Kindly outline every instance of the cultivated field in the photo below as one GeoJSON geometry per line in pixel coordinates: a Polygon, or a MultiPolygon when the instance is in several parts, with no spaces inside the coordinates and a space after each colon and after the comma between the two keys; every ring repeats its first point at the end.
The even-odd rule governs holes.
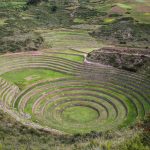
{"type": "Polygon", "coordinates": [[[0,150],[86,150],[149,150],[150,145],[149,142],[150,132],[149,128],[150,116],[149,112],[150,108],[150,92],[149,63],[147,58],[144,53],[148,51],[150,47],[150,5],[149,0],[79,0],[81,1],[62,0],[0,0],[0,150]],[[123,56],[116,51],[109,54],[110,58],[104,57],[108,54],[105,50],[106,55],[95,55],[98,50],[105,48],[110,48],[122,47],[123,49],[138,48],[140,51],[135,52],[136,59],[132,59],[132,53],[130,50],[123,56]],[[127,69],[131,71],[135,71],[134,66],[138,68],[137,73],[130,72],[123,70],[114,68],[110,66],[117,66],[117,62],[119,67],[123,64],[122,69],[127,69]],[[98,61],[101,59],[111,63],[105,63],[98,61]],[[94,59],[88,59],[89,54],[94,59]],[[129,65],[129,68],[125,67],[129,65]]]}
{"type": "Polygon", "coordinates": [[[59,49],[52,52],[44,50],[46,51],[32,52],[25,52],[13,54],[0,55],[0,104],[1,108],[11,115],[17,120],[28,126],[35,128],[38,128],[58,134],[88,133],[92,131],[98,131],[117,130],[132,125],[144,117],[150,108],[150,96],[149,92],[150,88],[150,80],[144,76],[116,69],[111,67],[92,64],[83,61],[85,53],[83,51],[73,50],[67,50],[62,53],[59,49]]]}

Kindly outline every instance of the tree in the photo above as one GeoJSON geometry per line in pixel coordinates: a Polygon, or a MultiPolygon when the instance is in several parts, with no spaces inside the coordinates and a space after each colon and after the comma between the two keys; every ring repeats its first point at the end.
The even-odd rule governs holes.
{"type": "Polygon", "coordinates": [[[27,5],[31,5],[39,3],[42,1],[48,2],[47,1],[49,0],[28,0],[27,3],[27,5]]]}

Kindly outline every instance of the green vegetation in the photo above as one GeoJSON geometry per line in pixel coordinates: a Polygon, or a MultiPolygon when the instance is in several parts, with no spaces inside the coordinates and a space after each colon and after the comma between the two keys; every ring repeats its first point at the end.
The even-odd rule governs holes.
{"type": "Polygon", "coordinates": [[[68,121],[76,123],[83,123],[91,121],[98,117],[98,112],[97,114],[96,110],[94,110],[88,107],[76,106],[78,107],[72,107],[65,110],[62,115],[64,116],[64,120],[65,119],[68,121]]]}
{"type": "Polygon", "coordinates": [[[76,18],[74,19],[74,23],[80,23],[78,24],[85,23],[87,22],[83,19],[77,18],[76,18]]]}
{"type": "Polygon", "coordinates": [[[104,21],[104,23],[112,23],[116,20],[113,18],[105,18],[104,21]]]}
{"type": "Polygon", "coordinates": [[[131,5],[129,4],[117,3],[117,5],[123,8],[130,9],[132,9],[131,5]]]}
{"type": "Polygon", "coordinates": [[[1,77],[2,77],[11,82],[12,82],[18,86],[19,86],[20,89],[23,89],[32,84],[37,82],[41,80],[50,80],[62,77],[64,77],[64,75],[58,72],[53,71],[49,70],[42,69],[38,68],[40,69],[21,69],[13,71],[11,71],[2,75],[1,77]]]}
{"type": "Polygon", "coordinates": [[[0,26],[2,26],[6,24],[6,22],[5,24],[6,19],[1,19],[0,22],[0,26]]]}
{"type": "Polygon", "coordinates": [[[5,9],[19,9],[23,7],[23,5],[24,7],[26,3],[25,0],[22,0],[18,1],[14,1],[16,2],[10,1],[1,1],[0,4],[0,8],[5,9]]]}
{"type": "MultiPolygon", "coordinates": [[[[103,38],[103,40],[114,41],[115,43],[119,43],[119,45],[133,47],[141,47],[148,48],[149,46],[149,42],[148,42],[150,38],[150,34],[148,28],[149,30],[150,25],[148,24],[135,23],[135,19],[134,21],[133,18],[127,17],[128,18],[123,18],[115,21],[111,23],[109,23],[106,27],[105,25],[100,27],[100,28],[95,31],[91,33],[91,35],[97,38],[103,38]]],[[[106,20],[105,22],[108,22],[109,20],[108,21],[106,20]]]]}
{"type": "Polygon", "coordinates": [[[97,48],[101,46],[101,44],[97,42],[94,38],[90,37],[87,31],[82,30],[78,29],[79,30],[71,29],[58,29],[54,30],[37,30],[36,32],[40,33],[44,40],[47,47],[56,50],[54,49],[59,49],[59,52],[65,52],[63,51],[69,48],[75,49],[79,49],[79,50],[84,48],[85,49],[90,49],[97,48]]]}
{"type": "Polygon", "coordinates": [[[141,142],[143,137],[144,136],[140,137],[142,135],[139,135],[137,136],[132,139],[128,140],[119,147],[121,150],[130,150],[128,149],[135,150],[149,150],[149,146],[144,144],[144,143],[141,142]]]}
{"type": "MultiPolygon", "coordinates": [[[[88,41],[92,38],[90,38],[88,34],[89,31],[93,31],[97,32],[96,28],[104,24],[104,28],[100,28],[101,32],[100,36],[95,33],[98,41],[104,40],[103,44],[107,44],[107,40],[103,39],[103,35],[108,39],[110,35],[105,34],[106,30],[113,29],[114,33],[122,30],[121,26],[123,25],[117,20],[122,18],[129,17],[133,18],[135,20],[134,24],[130,24],[131,32],[135,32],[138,34],[138,30],[135,30],[136,26],[140,26],[142,29],[140,34],[141,38],[139,38],[133,34],[132,46],[143,46],[149,43],[147,35],[148,35],[147,30],[146,24],[150,25],[149,24],[149,15],[146,15],[149,13],[148,2],[146,1],[131,1],[133,2],[125,1],[121,1],[121,0],[116,3],[112,1],[108,0],[99,2],[89,1],[87,2],[86,0],[82,1],[69,2],[63,1],[59,2],[59,1],[54,2],[52,1],[42,1],[36,5],[27,5],[27,1],[23,0],[13,2],[9,0],[0,3],[1,10],[0,13],[0,46],[0,52],[4,52],[11,51],[11,52],[20,51],[36,50],[47,47],[48,48],[62,48],[66,49],[66,44],[68,48],[75,43],[81,43],[76,45],[81,48],[87,44],[88,45],[84,48],[97,48],[102,45],[96,43],[93,38],[91,44],[88,44],[88,41]],[[51,29],[56,29],[61,28],[72,28],[74,29],[73,33],[77,33],[82,32],[87,35],[84,35],[84,39],[80,39],[80,35],[77,35],[76,40],[70,38],[70,35],[66,35],[62,45],[62,33],[51,29]],[[115,28],[109,27],[112,22],[114,26],[116,22],[120,25],[115,28]],[[37,30],[41,30],[41,32],[36,32],[37,30]],[[56,32],[56,38],[53,34],[56,32]],[[89,39],[85,42],[87,36],[89,39]],[[80,31],[75,29],[82,29],[80,31]],[[44,30],[48,32],[46,34],[44,30]],[[61,36],[61,39],[58,37],[61,36]],[[46,40],[46,42],[43,41],[46,40]]],[[[116,44],[124,43],[128,45],[128,42],[122,41],[116,41],[117,37],[113,36],[113,38],[108,42],[110,43],[111,41],[116,44]]],[[[125,32],[128,33],[127,27],[125,32]]],[[[130,47],[132,45],[129,43],[130,47]]]]}
{"type": "MultiPolygon", "coordinates": [[[[39,130],[35,130],[32,128],[28,128],[17,122],[6,113],[0,110],[0,142],[0,147],[2,150],[15,149],[20,149],[24,150],[28,149],[35,150],[42,150],[40,149],[50,150],[48,149],[54,150],[59,149],[64,150],[68,149],[69,150],[93,150],[101,148],[103,150],[132,150],[144,150],[148,150],[149,148],[149,141],[148,136],[149,132],[140,132],[136,131],[130,132],[130,130],[126,130],[127,134],[126,134],[122,132],[122,139],[118,137],[118,133],[107,133],[103,134],[99,137],[95,138],[94,132],[89,135],[88,134],[84,136],[78,135],[72,136],[72,137],[52,135],[48,133],[39,130]],[[117,142],[120,140],[121,144],[117,142]],[[130,137],[129,134],[133,134],[130,137]]],[[[145,123],[149,120],[145,119],[143,123],[142,122],[144,129],[149,124],[145,123]]]]}
{"type": "MultiPolygon", "coordinates": [[[[84,59],[88,52],[94,49],[97,49],[107,44],[119,45],[135,47],[149,47],[150,38],[149,27],[150,26],[148,1],[127,1],[120,0],[116,1],[108,0],[97,1],[93,0],[72,1],[30,0],[27,1],[23,0],[13,2],[10,0],[6,0],[0,3],[0,53],[8,53],[0,56],[0,149],[29,150],[55,150],[59,149],[64,150],[93,150],[97,149],[106,150],[147,150],[150,148],[149,141],[149,118],[146,117],[150,109],[150,97],[149,93],[150,87],[150,82],[149,77],[113,68],[100,65],[95,65],[87,63],[84,59]]],[[[113,63],[114,59],[111,57],[109,62],[113,63]]]]}
{"type": "Polygon", "coordinates": [[[1,56],[0,64],[3,66],[0,70],[2,79],[1,80],[1,93],[2,101],[5,105],[13,108],[19,112],[23,112],[20,122],[29,121],[43,127],[49,127],[49,129],[56,129],[56,132],[73,134],[80,133],[90,133],[91,131],[102,132],[109,130],[115,130],[135,124],[138,119],[142,119],[149,110],[149,95],[146,93],[149,88],[149,79],[148,81],[143,77],[139,77],[136,73],[135,75],[112,68],[108,68],[96,66],[85,65],[77,60],[76,57],[82,56],[80,51],[70,50],[72,51],[67,50],[62,54],[56,51],[54,52],[49,52],[41,53],[43,52],[20,53],[1,56]],[[79,116],[78,119],[79,123],[75,123],[75,121],[71,121],[71,119],[75,118],[81,114],[82,120],[79,116]],[[70,59],[66,57],[60,57],[68,54],[70,54],[70,59]],[[107,78],[103,79],[103,75],[107,75],[107,78]],[[10,95],[13,91],[17,95],[10,95]],[[17,86],[23,91],[19,92],[17,86]],[[8,92],[4,92],[5,88],[8,92]],[[69,107],[73,107],[71,111],[69,107]],[[132,89],[132,94],[129,90],[132,89]],[[106,80],[110,77],[109,81],[106,80]],[[128,92],[128,95],[124,94],[128,92]],[[68,115],[69,111],[71,115],[68,115]]]}

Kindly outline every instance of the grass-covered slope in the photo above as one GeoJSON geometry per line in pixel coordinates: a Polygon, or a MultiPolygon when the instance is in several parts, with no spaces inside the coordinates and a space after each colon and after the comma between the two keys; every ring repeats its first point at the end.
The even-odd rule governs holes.
{"type": "Polygon", "coordinates": [[[97,38],[97,40],[103,40],[105,44],[105,42],[109,40],[109,43],[133,46],[139,47],[149,47],[149,28],[150,20],[149,18],[150,8],[149,4],[147,0],[141,1],[130,1],[116,0],[112,1],[108,0],[102,1],[90,1],[85,0],[79,1],[48,1],[42,1],[36,5],[27,5],[25,0],[13,2],[9,0],[5,1],[0,1],[0,35],[1,33],[0,42],[1,45],[0,50],[2,52],[13,51],[20,51],[37,50],[42,47],[47,47],[43,35],[36,31],[40,29],[44,29],[65,28],[71,28],[76,29],[87,30],[91,32],[91,35],[97,38]]]}
{"type": "Polygon", "coordinates": [[[25,88],[25,87],[30,85],[31,84],[35,83],[41,80],[52,79],[63,77],[64,77],[64,75],[60,73],[54,71],[43,69],[18,69],[20,70],[11,71],[7,73],[2,75],[2,77],[3,77],[9,81],[13,82],[15,84],[21,89],[25,88]]]}
{"type": "Polygon", "coordinates": [[[149,118],[145,119],[144,123],[139,124],[141,128],[138,128],[139,131],[135,130],[129,130],[123,133],[122,131],[121,135],[123,136],[121,136],[117,133],[113,133],[109,132],[104,134],[102,134],[98,137],[99,136],[94,133],[88,134],[84,136],[77,135],[72,137],[67,137],[52,135],[39,130],[36,130],[32,128],[28,128],[17,122],[6,113],[0,110],[0,150],[8,150],[12,149],[16,150],[17,149],[24,150],[28,149],[33,150],[55,150],[59,149],[64,150],[93,150],[97,149],[108,150],[129,150],[133,149],[138,150],[149,150],[149,134],[150,134],[148,130],[149,126],[148,121],[149,123],[149,118]],[[143,129],[144,127],[144,133],[139,130],[143,129]]]}
{"type": "Polygon", "coordinates": [[[132,18],[128,18],[129,17],[125,18],[117,19],[111,23],[102,26],[98,29],[91,33],[91,35],[97,38],[100,38],[114,44],[115,46],[115,44],[123,46],[138,47],[142,47],[147,48],[149,47],[150,39],[150,34],[149,30],[150,28],[150,24],[139,23],[135,20],[132,18]]]}
{"type": "Polygon", "coordinates": [[[134,1],[136,0],[130,1],[124,1],[118,0],[110,4],[105,3],[105,11],[107,10],[107,14],[106,16],[102,18],[102,26],[93,32],[92,35],[96,37],[104,40],[114,44],[124,45],[132,47],[149,47],[149,42],[150,36],[149,38],[150,32],[149,34],[150,22],[150,6],[148,2],[149,1],[134,1]],[[110,6],[109,8],[107,7],[106,6],[110,6]]]}

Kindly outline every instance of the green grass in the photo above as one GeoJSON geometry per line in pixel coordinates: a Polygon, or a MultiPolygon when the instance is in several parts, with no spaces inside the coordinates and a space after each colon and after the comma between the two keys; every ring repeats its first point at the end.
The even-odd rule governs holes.
{"type": "Polygon", "coordinates": [[[148,24],[150,24],[150,13],[142,13],[136,12],[132,12],[132,15],[135,19],[141,23],[148,24]]]}
{"type": "Polygon", "coordinates": [[[58,49],[62,50],[70,48],[77,49],[92,49],[90,50],[101,47],[101,43],[98,42],[93,38],[89,35],[88,31],[84,30],[72,29],[60,29],[58,30],[36,30],[36,32],[41,33],[41,34],[45,41],[45,45],[47,45],[47,48],[58,49]]]}
{"type": "Polygon", "coordinates": [[[74,23],[86,23],[86,21],[84,19],[76,18],[74,19],[74,23]]]}
{"type": "Polygon", "coordinates": [[[6,73],[2,75],[2,77],[9,81],[13,82],[14,83],[19,86],[20,89],[23,89],[29,85],[30,85],[37,82],[41,80],[52,79],[54,79],[66,76],[67,75],[65,75],[61,73],[49,70],[43,69],[19,69],[21,70],[17,70],[6,73]]]}
{"type": "Polygon", "coordinates": [[[104,23],[113,23],[115,20],[115,18],[105,18],[104,21],[104,23]]]}
{"type": "Polygon", "coordinates": [[[117,3],[118,6],[122,8],[128,9],[132,9],[132,6],[129,4],[117,3]]]}
{"type": "MultiPolygon", "coordinates": [[[[40,130],[36,130],[31,128],[28,128],[25,126],[16,121],[7,114],[0,110],[0,131],[1,135],[0,140],[0,150],[6,150],[11,149],[15,150],[17,148],[20,150],[32,149],[33,150],[39,150],[43,149],[47,150],[49,149],[54,150],[58,149],[65,150],[88,150],[101,149],[105,148],[107,150],[134,150],[149,150],[149,143],[148,134],[149,132],[145,134],[145,132],[140,132],[140,130],[133,130],[126,129],[125,132],[109,133],[102,134],[102,136],[95,138],[92,135],[88,137],[83,136],[76,136],[68,138],[62,137],[57,137],[51,134],[44,132],[40,130]],[[117,135],[119,134],[120,136],[117,135]]],[[[148,123],[148,119],[144,122],[148,123]]]]}
{"type": "Polygon", "coordinates": [[[10,1],[12,2],[0,2],[0,8],[8,8],[6,9],[11,8],[13,8],[14,9],[23,7],[26,3],[25,1],[19,2],[14,2],[10,1]]]}
{"type": "MultiPolygon", "coordinates": [[[[74,122],[85,123],[93,119],[93,120],[97,117],[94,117],[96,112],[96,111],[93,110],[93,113],[89,107],[89,109],[88,111],[86,107],[79,107],[81,108],[75,107],[77,108],[73,107],[73,108],[66,109],[63,114],[64,118],[63,120],[68,124],[72,123],[74,120],[74,122]],[[93,116],[90,116],[91,115],[93,116]],[[88,117],[90,118],[87,118],[88,117]]],[[[126,126],[130,123],[134,121],[136,117],[134,106],[130,103],[126,97],[120,94],[118,94],[109,90],[108,91],[104,89],[102,90],[109,92],[107,93],[112,93],[119,98],[124,100],[127,104],[129,112],[128,117],[124,123],[123,122],[122,126],[126,126]]],[[[85,134],[88,130],[90,132],[91,130],[87,128],[81,129],[78,128],[76,129],[73,128],[73,129],[68,126],[64,126],[60,125],[56,122],[50,122],[53,121],[48,119],[51,127],[54,128],[61,130],[63,130],[67,132],[74,133],[78,133],[79,131],[83,133],[84,132],[85,134]]],[[[27,113],[31,113],[33,102],[37,100],[35,99],[38,99],[37,95],[35,95],[34,100],[30,99],[25,109],[27,113]]],[[[118,107],[120,117],[123,112],[122,111],[122,107],[118,107]]],[[[106,96],[109,99],[111,99],[115,104],[115,100],[110,96],[106,96]]],[[[43,105],[44,104],[46,99],[42,99],[40,105],[43,105]]],[[[45,122],[40,119],[42,119],[41,117],[37,119],[34,120],[39,120],[40,124],[41,123],[45,122]]],[[[49,108],[51,107],[56,105],[57,107],[57,102],[54,102],[54,105],[52,103],[49,107],[49,108]]],[[[77,94],[79,91],[78,92],[74,89],[71,94],[77,94]]],[[[87,100],[91,98],[88,96],[83,96],[87,100]]],[[[81,96],[76,96],[77,99],[79,99],[82,97],[82,92],[81,95],[81,96]]],[[[113,117],[113,110],[111,113],[111,109],[109,109],[110,113],[113,117]]],[[[98,128],[94,127],[94,131],[99,130],[98,128]]],[[[111,119],[106,123],[111,123],[112,121],[111,119]]],[[[64,91],[62,94],[62,95],[68,93],[64,91]]],[[[49,98],[48,96],[48,99],[51,99],[51,95],[53,97],[52,93],[49,98]]],[[[104,123],[103,130],[105,127],[105,125],[107,126],[107,124],[105,124],[104,123]]],[[[59,106],[59,110],[61,110],[62,107],[59,106]]],[[[51,114],[50,117],[48,114],[48,118],[51,118],[51,114]]],[[[61,98],[61,92],[59,92],[60,96],[61,98]]],[[[99,94],[102,96],[101,91],[99,94]]],[[[112,128],[114,124],[112,122],[112,126],[112,128]]],[[[51,109],[48,109],[48,113],[50,110],[51,109]]],[[[91,87],[93,86],[89,86],[89,88],[91,87]]],[[[82,90],[81,88],[80,93],[82,90]]],[[[62,101],[63,99],[59,100],[62,101]]],[[[55,87],[56,89],[58,88],[56,87],[55,87]]],[[[43,92],[45,91],[46,92],[44,89],[43,92]]],[[[104,97],[105,97],[105,95],[103,95],[104,97]]],[[[117,107],[117,102],[116,105],[117,107]]],[[[104,105],[104,102],[103,103],[104,105]]]]}
{"type": "Polygon", "coordinates": [[[137,2],[144,3],[146,1],[144,0],[136,0],[137,2]]]}
{"type": "Polygon", "coordinates": [[[0,26],[2,26],[8,23],[4,22],[8,19],[0,19],[0,26]]]}
{"type": "Polygon", "coordinates": [[[89,107],[77,106],[75,107],[71,107],[66,109],[63,113],[64,120],[65,119],[68,121],[78,123],[83,123],[91,121],[97,118],[98,116],[98,115],[97,111],[89,107]]]}

